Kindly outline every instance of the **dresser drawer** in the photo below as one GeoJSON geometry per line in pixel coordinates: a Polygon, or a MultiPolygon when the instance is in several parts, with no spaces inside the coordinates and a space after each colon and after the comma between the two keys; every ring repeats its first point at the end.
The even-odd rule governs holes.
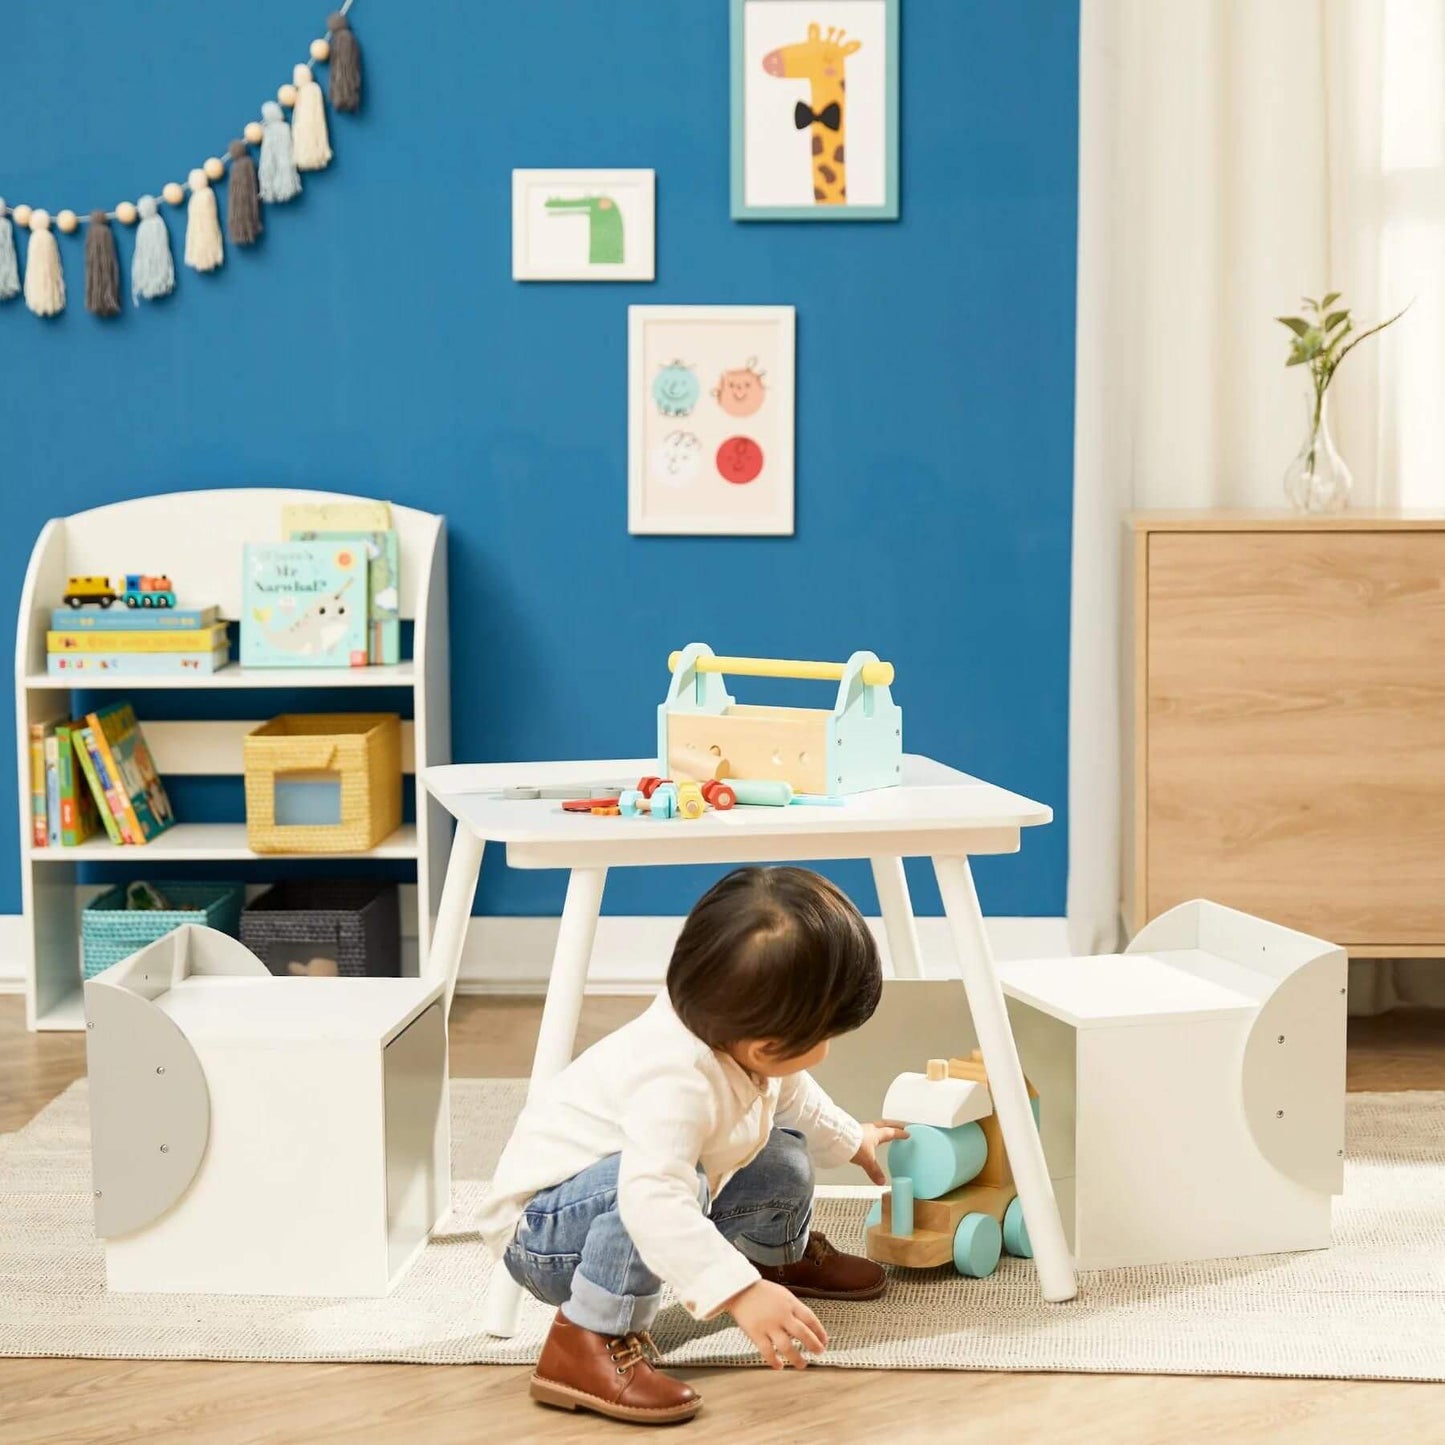
{"type": "Polygon", "coordinates": [[[1152,531],[1137,555],[1145,571],[1135,595],[1145,615],[1136,684],[1138,850],[1135,897],[1145,918],[1200,895],[1370,953],[1445,942],[1445,531],[1338,530],[1152,531]]]}

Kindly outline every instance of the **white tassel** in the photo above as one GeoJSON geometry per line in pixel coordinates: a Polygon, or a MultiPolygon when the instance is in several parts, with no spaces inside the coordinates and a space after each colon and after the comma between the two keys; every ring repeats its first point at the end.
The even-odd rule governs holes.
{"type": "Polygon", "coordinates": [[[221,266],[224,256],[222,237],[215,194],[204,171],[198,168],[190,172],[187,183],[191,192],[188,210],[184,252],[184,263],[201,272],[209,272],[221,266]]]}
{"type": "Polygon", "coordinates": [[[303,63],[294,66],[293,79],[296,97],[291,124],[294,160],[298,171],[312,171],[325,168],[332,158],[322,92],[309,67],[303,63]]]}
{"type": "Polygon", "coordinates": [[[24,294],[27,307],[36,315],[46,317],[57,315],[64,310],[66,298],[64,278],[56,239],[50,228],[50,216],[42,209],[35,209],[30,216],[30,242],[27,250],[24,283],[24,294]]]}

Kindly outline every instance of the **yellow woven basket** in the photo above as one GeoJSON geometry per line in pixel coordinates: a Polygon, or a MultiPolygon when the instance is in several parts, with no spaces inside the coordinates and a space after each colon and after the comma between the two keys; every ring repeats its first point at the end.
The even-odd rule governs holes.
{"type": "Polygon", "coordinates": [[[370,850],[400,827],[402,810],[401,729],[398,714],[282,714],[255,729],[243,740],[248,846],[257,853],[358,852],[370,850]],[[275,803],[277,781],[339,783],[339,822],[277,824],[275,803]]]}

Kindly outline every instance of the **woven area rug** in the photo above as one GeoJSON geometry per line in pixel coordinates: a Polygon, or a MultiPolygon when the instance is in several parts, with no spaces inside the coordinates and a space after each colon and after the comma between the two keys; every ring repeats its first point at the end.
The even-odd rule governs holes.
{"type": "MultiPolygon", "coordinates": [[[[898,1272],[885,1299],[867,1304],[819,1303],[833,1345],[822,1362],[836,1366],[1216,1374],[1445,1380],[1445,1093],[1350,1095],[1345,1196],[1335,1202],[1335,1247],[1325,1252],[1085,1274],[1079,1299],[1061,1307],[1041,1303],[1031,1265],[1006,1259],[990,1281],[963,1280],[949,1271],[898,1272]]],[[[364,1301],[106,1294],[101,1251],[91,1232],[86,1085],[78,1082],[20,1131],[0,1137],[0,1355],[266,1360],[524,1363],[535,1359],[550,1311],[528,1299],[518,1337],[497,1342],[481,1332],[481,1302],[491,1262],[465,1224],[523,1097],[522,1081],[462,1080],[453,1089],[457,1228],[434,1240],[390,1298],[364,1301]]],[[[653,1332],[674,1365],[757,1364],[746,1338],[725,1320],[700,1325],[669,1303],[653,1332]]],[[[816,1222],[840,1247],[858,1248],[865,1205],[861,1200],[820,1199],[816,1222]]]]}

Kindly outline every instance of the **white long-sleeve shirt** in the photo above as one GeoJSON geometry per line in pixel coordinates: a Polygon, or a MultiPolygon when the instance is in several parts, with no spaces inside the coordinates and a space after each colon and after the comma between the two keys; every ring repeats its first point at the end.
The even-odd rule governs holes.
{"type": "Polygon", "coordinates": [[[825,1167],[849,1161],[862,1143],[861,1125],[838,1107],[806,1072],[758,1081],[729,1056],[705,1044],[680,1022],[663,992],[642,1015],[587,1050],[529,1100],[501,1157],[477,1219],[484,1243],[499,1256],[512,1239],[526,1204],[537,1192],[565,1181],[601,1159],[620,1153],[618,1208],[625,1227],[646,1267],[674,1288],[692,1316],[705,1320],[760,1276],[754,1266],[715,1229],[700,1205],[697,1172],[701,1166],[714,1199],[738,1170],[756,1158],[776,1125],[802,1132],[816,1161],[825,1167]]]}

